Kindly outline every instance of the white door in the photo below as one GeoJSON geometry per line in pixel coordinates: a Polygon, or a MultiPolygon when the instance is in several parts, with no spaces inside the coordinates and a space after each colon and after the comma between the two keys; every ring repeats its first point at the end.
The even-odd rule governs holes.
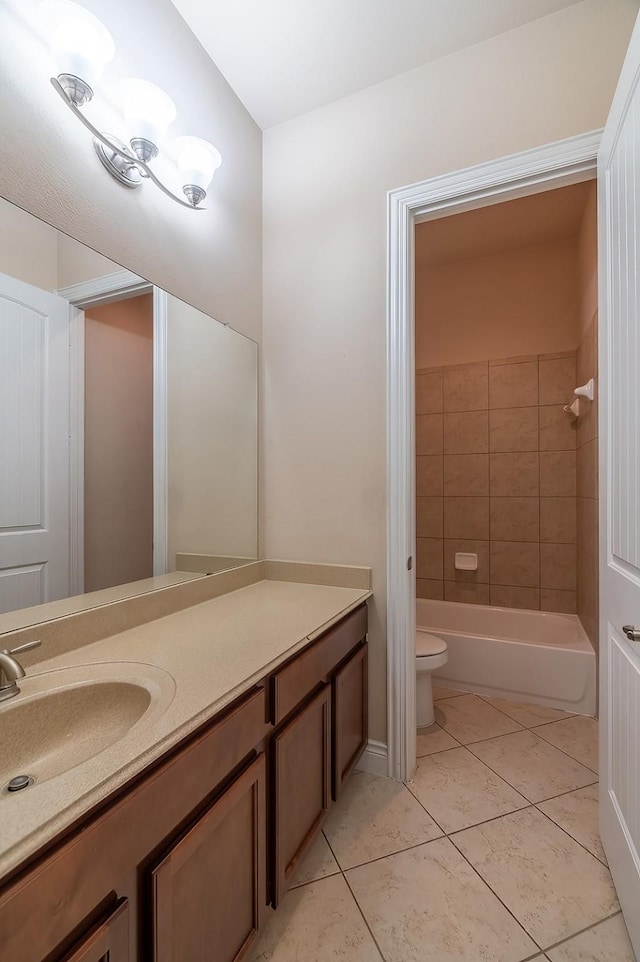
{"type": "Polygon", "coordinates": [[[0,273],[0,613],[69,596],[69,342],[70,306],[68,301],[0,273]]]}
{"type": "Polygon", "coordinates": [[[640,85],[640,28],[636,25],[602,141],[599,160],[600,352],[600,534],[600,672],[601,834],[635,952],[640,958],[640,85]],[[632,625],[638,630],[637,641],[622,629],[632,625]]]}

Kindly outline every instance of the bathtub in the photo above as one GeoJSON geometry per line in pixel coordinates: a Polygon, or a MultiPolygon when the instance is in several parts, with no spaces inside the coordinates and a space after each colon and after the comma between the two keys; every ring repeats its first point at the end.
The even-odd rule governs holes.
{"type": "Polygon", "coordinates": [[[596,710],[596,655],[576,615],[416,599],[416,626],[443,638],[448,644],[448,664],[434,673],[433,682],[437,685],[525,702],[536,703],[576,713],[594,715],[596,710]]]}

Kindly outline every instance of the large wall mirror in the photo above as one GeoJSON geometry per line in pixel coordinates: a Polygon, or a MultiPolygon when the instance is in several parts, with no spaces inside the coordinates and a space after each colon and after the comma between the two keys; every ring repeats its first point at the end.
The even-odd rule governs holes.
{"type": "Polygon", "coordinates": [[[174,297],[158,289],[10,203],[0,200],[0,631],[245,563],[258,558],[258,344],[174,297]]]}

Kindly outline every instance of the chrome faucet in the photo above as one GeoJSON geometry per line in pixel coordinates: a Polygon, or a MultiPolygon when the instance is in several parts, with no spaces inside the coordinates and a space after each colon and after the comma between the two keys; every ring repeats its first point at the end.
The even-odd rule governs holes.
{"type": "Polygon", "coordinates": [[[18,694],[20,690],[16,682],[25,677],[26,673],[19,661],[12,657],[15,654],[40,646],[41,642],[38,640],[23,644],[14,649],[10,649],[0,650],[0,702],[18,694]]]}

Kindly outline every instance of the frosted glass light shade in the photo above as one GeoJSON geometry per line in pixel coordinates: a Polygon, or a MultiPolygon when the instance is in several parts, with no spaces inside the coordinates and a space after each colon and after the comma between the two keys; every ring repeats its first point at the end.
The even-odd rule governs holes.
{"type": "Polygon", "coordinates": [[[57,67],[59,74],[71,74],[92,87],[100,78],[106,65],[115,55],[115,46],[110,33],[97,17],[71,0],[45,0],[41,8],[44,21],[44,27],[52,55],[57,67]]]}
{"type": "Polygon", "coordinates": [[[147,81],[135,79],[123,81],[121,88],[124,104],[125,122],[130,139],[142,139],[157,146],[165,135],[168,127],[175,120],[177,112],[173,101],[162,89],[147,81]]]}
{"type": "Polygon", "coordinates": [[[206,192],[216,170],[222,165],[222,158],[219,151],[212,145],[206,141],[196,137],[188,136],[183,136],[176,139],[172,145],[183,186],[195,186],[206,192]]]}

